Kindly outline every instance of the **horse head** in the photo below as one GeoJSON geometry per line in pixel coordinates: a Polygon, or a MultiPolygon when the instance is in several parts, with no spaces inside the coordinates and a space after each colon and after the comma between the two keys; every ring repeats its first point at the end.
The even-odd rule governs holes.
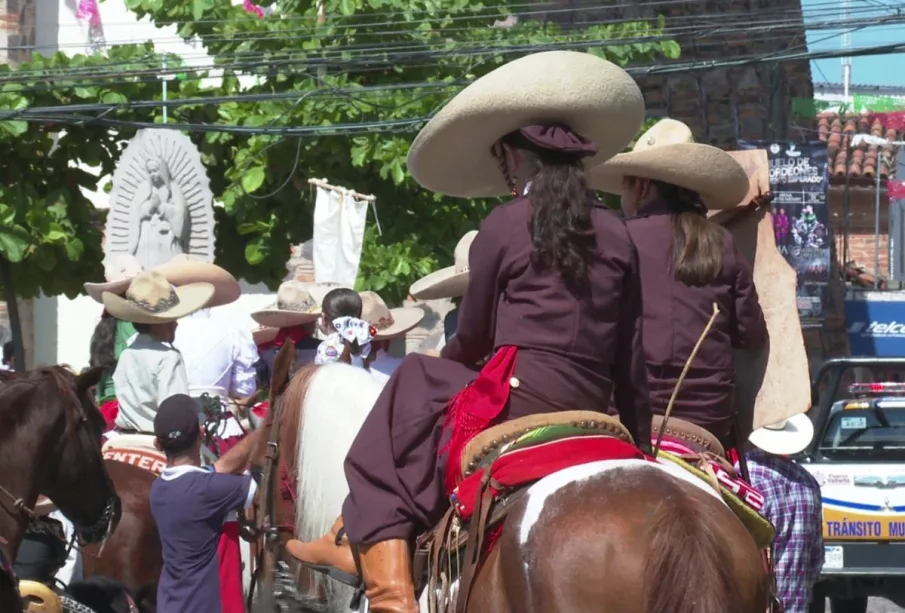
{"type": "Polygon", "coordinates": [[[0,384],[0,423],[2,430],[3,463],[5,467],[0,505],[13,513],[23,524],[40,493],[46,496],[73,522],[80,537],[87,542],[98,542],[114,529],[120,515],[120,502],[104,465],[101,450],[104,421],[89,392],[101,377],[102,369],[96,368],[77,376],[63,366],[50,366],[22,373],[0,384]]]}

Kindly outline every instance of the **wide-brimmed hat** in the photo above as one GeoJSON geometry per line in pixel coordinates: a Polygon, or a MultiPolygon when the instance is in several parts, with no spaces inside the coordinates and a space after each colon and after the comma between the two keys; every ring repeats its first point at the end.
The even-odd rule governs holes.
{"type": "Polygon", "coordinates": [[[403,307],[390,309],[377,293],[370,291],[359,292],[362,299],[362,319],[366,321],[377,330],[374,340],[387,340],[404,334],[418,325],[426,314],[422,309],[415,307],[403,307]]]}
{"type": "Polygon", "coordinates": [[[279,328],[276,328],[264,326],[254,326],[251,332],[253,341],[257,346],[268,343],[274,340],[279,333],[279,328]]]}
{"type": "Polygon", "coordinates": [[[417,300],[429,300],[445,298],[457,298],[463,296],[467,287],[469,276],[469,250],[479,231],[470,231],[462,237],[456,246],[454,253],[454,265],[433,272],[415,282],[410,288],[410,295],[417,300]]]}
{"type": "Polygon", "coordinates": [[[316,321],[321,313],[320,304],[313,298],[308,290],[301,283],[294,281],[289,281],[281,284],[278,290],[276,303],[270,307],[251,313],[252,319],[262,326],[277,328],[284,328],[307,324],[316,321]]]}
{"type": "Polygon", "coordinates": [[[631,152],[619,154],[588,172],[588,184],[594,189],[614,194],[622,194],[624,177],[637,177],[655,180],[671,184],[697,192],[706,208],[713,210],[736,207],[746,197],[749,186],[749,179],[743,167],[725,151],[709,145],[695,143],[692,132],[686,124],[672,119],[662,119],[641,136],[631,152]]]}
{"type": "Polygon", "coordinates": [[[106,281],[98,283],[87,282],[83,284],[87,294],[97,302],[102,302],[102,293],[108,292],[120,295],[126,291],[133,278],[142,272],[143,268],[138,259],[134,255],[123,253],[115,253],[107,256],[104,260],[104,273],[106,281]]]}
{"type": "Polygon", "coordinates": [[[793,455],[805,449],[811,443],[814,433],[814,426],[810,419],[804,414],[799,414],[773,425],[765,426],[753,432],[749,437],[749,442],[759,448],[769,453],[777,455],[793,455]]]}
{"type": "Polygon", "coordinates": [[[498,140],[513,131],[533,124],[562,124],[597,145],[597,154],[583,160],[588,167],[599,164],[620,151],[636,136],[644,117],[644,102],[640,89],[632,78],[617,65],[590,54],[572,51],[549,51],[526,56],[501,66],[470,84],[437,113],[420,132],[410,148],[407,165],[412,177],[427,190],[456,197],[495,197],[509,194],[510,189],[491,150],[498,140]]]}
{"type": "MultiPolygon", "coordinates": [[[[222,306],[236,301],[241,296],[241,286],[234,276],[220,266],[195,259],[187,255],[177,255],[168,262],[152,269],[163,274],[171,284],[177,287],[189,284],[203,282],[212,284],[215,289],[214,294],[209,303],[209,307],[222,306]]],[[[84,283],[85,290],[95,301],[102,302],[101,295],[106,292],[123,295],[131,282],[143,269],[137,258],[128,254],[112,254],[105,259],[105,276],[107,283],[84,283]]]]}
{"type": "Polygon", "coordinates": [[[188,284],[178,287],[173,286],[163,274],[155,269],[141,273],[134,278],[125,293],[125,298],[109,292],[102,293],[102,301],[107,312],[118,319],[139,324],[154,324],[171,322],[206,307],[214,294],[215,289],[213,284],[204,282],[188,284]]]}
{"type": "Polygon", "coordinates": [[[301,287],[308,291],[313,299],[321,306],[325,297],[332,290],[341,288],[352,289],[343,284],[332,282],[301,282],[301,287]]]}

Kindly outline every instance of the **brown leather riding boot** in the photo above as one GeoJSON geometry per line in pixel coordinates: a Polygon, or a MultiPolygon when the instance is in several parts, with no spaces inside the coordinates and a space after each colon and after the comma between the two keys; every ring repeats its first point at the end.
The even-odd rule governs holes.
{"type": "Polygon", "coordinates": [[[316,568],[321,567],[329,567],[334,568],[354,577],[358,574],[351,548],[347,537],[343,535],[339,545],[337,545],[337,537],[344,524],[341,516],[334,523],[329,532],[321,538],[307,543],[293,539],[289,541],[286,546],[287,551],[300,562],[316,568]]]}
{"type": "Polygon", "coordinates": [[[369,604],[369,611],[376,613],[418,613],[419,609],[414,593],[410,552],[408,543],[400,538],[377,543],[373,545],[360,547],[359,556],[362,576],[365,587],[365,594],[369,604]]]}

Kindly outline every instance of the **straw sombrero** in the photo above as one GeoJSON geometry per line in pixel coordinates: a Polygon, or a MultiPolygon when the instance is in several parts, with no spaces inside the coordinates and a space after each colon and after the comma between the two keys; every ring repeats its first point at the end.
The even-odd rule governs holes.
{"type": "Polygon", "coordinates": [[[802,413],[781,422],[763,427],[751,433],[748,439],[750,443],[766,452],[777,455],[793,455],[805,449],[813,439],[814,433],[814,427],[807,415],[802,413]]]}
{"type": "Polygon", "coordinates": [[[311,323],[318,319],[321,313],[320,305],[304,287],[301,283],[294,281],[289,281],[281,284],[278,290],[276,303],[270,307],[251,313],[252,319],[260,325],[265,327],[280,328],[292,327],[311,323]]]}
{"type": "Polygon", "coordinates": [[[87,294],[97,302],[102,302],[102,293],[107,292],[119,295],[123,294],[128,288],[133,278],[143,271],[143,267],[135,256],[123,253],[115,253],[107,256],[104,261],[104,273],[106,281],[99,283],[85,282],[84,287],[87,294]]]}
{"type": "Polygon", "coordinates": [[[279,333],[279,328],[260,326],[258,326],[253,328],[251,332],[254,344],[257,346],[268,343],[274,340],[279,333]]]}
{"type": "Polygon", "coordinates": [[[359,292],[362,299],[362,319],[366,321],[377,330],[374,340],[388,340],[404,334],[418,325],[426,314],[422,309],[415,307],[388,308],[385,302],[377,293],[370,291],[359,292]]]}
{"type": "Polygon", "coordinates": [[[410,295],[417,300],[430,300],[444,298],[457,298],[463,296],[467,287],[469,276],[469,251],[478,231],[470,231],[462,237],[456,246],[454,253],[454,265],[441,269],[429,274],[415,282],[410,288],[410,295]]]}
{"type": "MultiPolygon", "coordinates": [[[[177,255],[168,262],[153,269],[163,274],[171,284],[177,287],[200,282],[210,283],[214,286],[215,292],[208,306],[213,307],[232,303],[238,299],[241,294],[241,286],[232,274],[219,266],[192,258],[186,255],[177,255]]],[[[131,282],[144,269],[133,255],[121,254],[112,254],[105,259],[105,277],[107,281],[103,283],[84,283],[85,290],[96,302],[103,302],[101,297],[104,292],[121,295],[125,292],[131,282]]]]}
{"type": "Polygon", "coordinates": [[[312,298],[316,301],[318,305],[322,305],[325,297],[332,290],[341,288],[352,289],[343,284],[332,282],[302,282],[301,287],[308,291],[312,298]]]}
{"type": "Polygon", "coordinates": [[[525,126],[542,123],[561,123],[598,145],[597,155],[584,159],[587,167],[598,165],[626,147],[636,135],[644,119],[644,101],[640,90],[632,78],[617,65],[590,54],[571,51],[550,51],[526,56],[501,66],[470,84],[437,113],[421,131],[410,148],[407,164],[412,177],[427,190],[456,197],[495,197],[509,194],[509,188],[491,151],[492,146],[503,136],[525,126]]]}
{"type": "Polygon", "coordinates": [[[174,287],[162,273],[156,270],[141,272],[131,282],[123,297],[106,291],[102,295],[102,301],[107,312],[118,319],[139,324],[151,324],[166,323],[174,321],[206,307],[214,294],[214,284],[203,282],[174,287]]]}
{"type": "Polygon", "coordinates": [[[736,207],[746,197],[749,187],[749,179],[743,167],[725,151],[709,145],[695,143],[691,129],[681,121],[664,118],[642,135],[631,152],[620,154],[588,172],[588,180],[591,188],[614,194],[622,194],[624,177],[640,177],[664,182],[695,191],[700,195],[702,202],[707,209],[714,210],[736,207]]]}

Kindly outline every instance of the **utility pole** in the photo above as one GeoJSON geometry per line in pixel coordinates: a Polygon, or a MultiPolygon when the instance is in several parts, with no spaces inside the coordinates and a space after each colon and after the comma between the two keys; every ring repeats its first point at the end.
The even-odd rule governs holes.
{"type": "MultiPolygon", "coordinates": [[[[846,104],[850,103],[850,92],[852,73],[851,56],[846,56],[841,58],[843,92],[846,104]]],[[[841,48],[849,52],[851,48],[851,30],[846,30],[842,35],[841,48]]],[[[850,0],[842,0],[842,19],[844,23],[850,19],[850,0]]]]}
{"type": "Polygon", "coordinates": [[[167,80],[166,69],[167,65],[165,53],[162,57],[162,79],[163,77],[162,86],[162,100],[163,104],[162,109],[162,115],[163,123],[166,124],[168,120],[168,112],[166,103],[167,101],[167,80]]]}
{"type": "MultiPolygon", "coordinates": [[[[320,34],[320,27],[324,25],[326,21],[325,0],[317,0],[316,4],[317,10],[317,25],[319,27],[315,30],[320,34]]],[[[321,63],[318,67],[317,74],[318,72],[318,83],[320,86],[324,86],[324,78],[326,74],[326,63],[321,63]]],[[[324,59],[322,54],[322,60],[324,59]]]]}

